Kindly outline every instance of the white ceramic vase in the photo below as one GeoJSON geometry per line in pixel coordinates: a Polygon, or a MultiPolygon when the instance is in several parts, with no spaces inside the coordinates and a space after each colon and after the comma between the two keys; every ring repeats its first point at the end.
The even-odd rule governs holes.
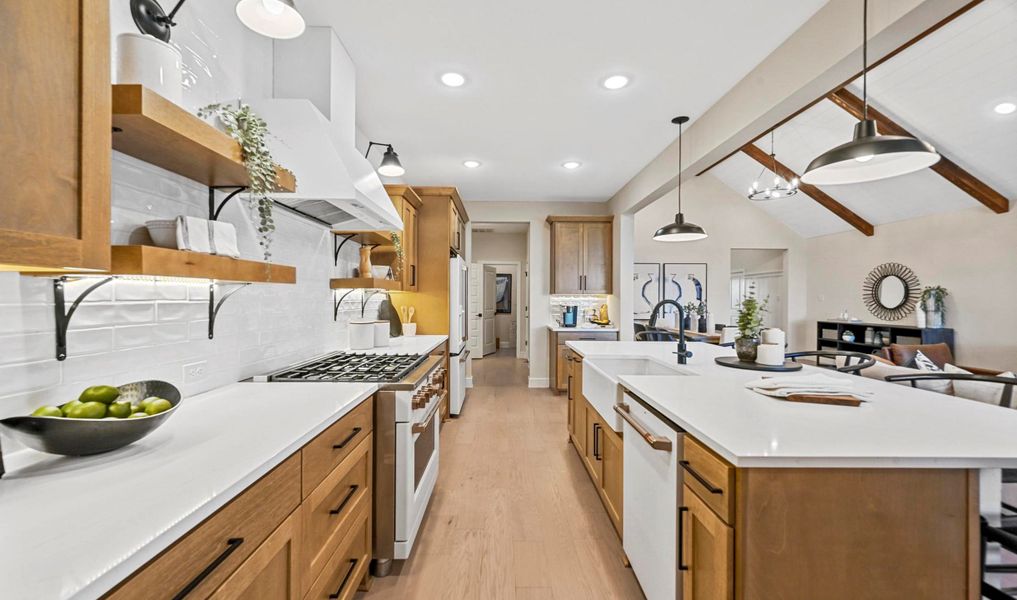
{"type": "Polygon", "coordinates": [[[116,82],[120,84],[140,84],[179,105],[182,103],[182,64],[180,51],[173,46],[151,36],[134,33],[125,33],[117,36],[117,51],[116,82]]]}

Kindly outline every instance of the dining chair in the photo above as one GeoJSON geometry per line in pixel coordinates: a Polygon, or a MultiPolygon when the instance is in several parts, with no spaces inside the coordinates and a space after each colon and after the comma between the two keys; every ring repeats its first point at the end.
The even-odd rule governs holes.
{"type": "Polygon", "coordinates": [[[796,363],[798,358],[809,357],[816,358],[816,366],[831,369],[841,373],[850,373],[858,376],[862,370],[875,364],[876,360],[872,355],[859,352],[835,350],[821,350],[819,351],[804,351],[788,353],[784,356],[796,363]],[[821,358],[830,358],[835,360],[835,365],[820,364],[821,358]],[[843,358],[843,364],[839,364],[838,358],[843,358]]]}

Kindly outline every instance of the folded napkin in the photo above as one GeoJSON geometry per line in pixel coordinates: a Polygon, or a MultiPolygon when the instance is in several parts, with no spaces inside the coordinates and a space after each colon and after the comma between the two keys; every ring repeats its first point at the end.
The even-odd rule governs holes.
{"type": "Polygon", "coordinates": [[[209,220],[188,216],[177,216],[176,225],[177,249],[239,258],[240,254],[238,248],[236,230],[232,224],[209,220]]]}
{"type": "Polygon", "coordinates": [[[744,385],[749,389],[765,395],[782,398],[797,394],[841,396],[860,398],[866,398],[872,394],[864,391],[857,391],[853,389],[854,383],[851,379],[830,377],[822,374],[810,374],[808,375],[765,378],[748,382],[744,385]]]}

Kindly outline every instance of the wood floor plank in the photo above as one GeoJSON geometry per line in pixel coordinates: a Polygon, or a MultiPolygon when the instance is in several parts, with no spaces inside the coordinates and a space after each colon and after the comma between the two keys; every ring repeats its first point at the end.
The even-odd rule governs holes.
{"type": "Polygon", "coordinates": [[[411,558],[397,565],[390,577],[375,579],[371,591],[358,593],[358,600],[504,599],[509,600],[638,600],[644,598],[630,569],[623,567],[621,543],[578,456],[566,439],[566,399],[545,389],[527,389],[528,365],[507,350],[474,362],[474,388],[470,390],[462,416],[442,425],[440,477],[411,558]]]}

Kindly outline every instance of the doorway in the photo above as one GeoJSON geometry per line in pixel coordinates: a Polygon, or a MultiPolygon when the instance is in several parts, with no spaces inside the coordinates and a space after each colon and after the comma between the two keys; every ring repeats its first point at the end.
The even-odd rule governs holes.
{"type": "Polygon", "coordinates": [[[730,324],[736,324],[741,303],[745,298],[753,296],[767,303],[767,310],[763,315],[763,326],[774,327],[787,331],[787,304],[786,249],[731,249],[731,270],[730,274],[731,288],[731,317],[730,324]]]}
{"type": "Polygon", "coordinates": [[[529,223],[472,223],[472,262],[470,270],[471,290],[470,299],[471,341],[475,346],[474,358],[480,359],[497,351],[499,355],[524,359],[528,358],[529,344],[528,326],[529,302],[529,285],[527,264],[529,223]]]}

